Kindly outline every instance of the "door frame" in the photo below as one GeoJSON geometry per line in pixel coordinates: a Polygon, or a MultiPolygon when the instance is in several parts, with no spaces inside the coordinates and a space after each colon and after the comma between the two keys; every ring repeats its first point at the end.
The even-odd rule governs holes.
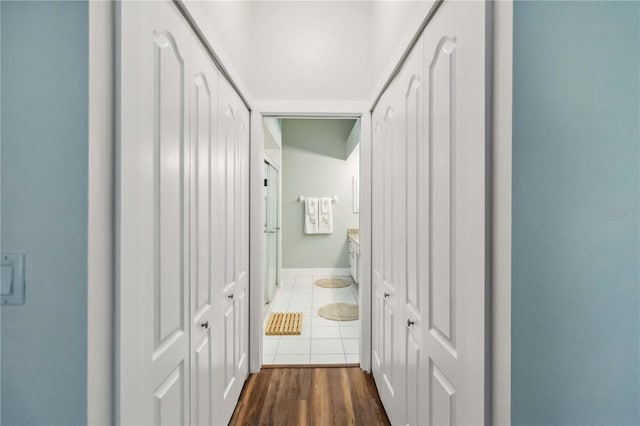
{"type": "Polygon", "coordinates": [[[371,117],[367,102],[338,101],[309,101],[270,101],[254,102],[251,113],[250,152],[250,215],[249,316],[249,369],[251,373],[259,372],[262,366],[264,285],[263,278],[263,210],[262,203],[263,189],[262,172],[265,159],[263,121],[263,117],[321,117],[360,118],[361,129],[360,152],[360,256],[361,268],[360,301],[361,323],[360,350],[360,368],[366,371],[371,370],[371,286],[362,283],[370,283],[371,277],[371,117]]]}
{"type": "Polygon", "coordinates": [[[89,182],[88,195],[87,284],[87,364],[86,368],[87,398],[87,424],[114,424],[115,376],[113,347],[116,341],[114,334],[114,322],[116,318],[114,255],[115,243],[114,205],[115,193],[114,180],[116,176],[115,159],[115,116],[117,103],[115,97],[116,77],[114,63],[114,55],[118,34],[114,24],[116,6],[113,0],[88,3],[89,52],[89,83],[88,176],[89,182]]]}
{"type": "Polygon", "coordinates": [[[491,100],[492,116],[490,141],[491,145],[490,159],[491,165],[491,175],[490,179],[491,191],[491,283],[489,300],[490,312],[489,332],[491,337],[490,352],[491,407],[492,424],[511,425],[511,272],[512,248],[511,244],[512,232],[512,91],[513,69],[513,0],[493,1],[492,44],[492,85],[491,100]]]}

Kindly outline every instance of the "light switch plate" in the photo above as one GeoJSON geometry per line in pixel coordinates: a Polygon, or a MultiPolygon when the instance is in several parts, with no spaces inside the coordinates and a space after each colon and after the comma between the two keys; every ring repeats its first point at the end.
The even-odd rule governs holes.
{"type": "Polygon", "coordinates": [[[25,303],[25,271],[24,267],[25,261],[25,255],[21,253],[3,253],[0,255],[1,265],[1,288],[2,292],[0,296],[2,305],[20,305],[25,303]]]}
{"type": "Polygon", "coordinates": [[[1,267],[1,295],[12,295],[13,281],[13,264],[6,264],[8,265],[3,264],[1,267]]]}

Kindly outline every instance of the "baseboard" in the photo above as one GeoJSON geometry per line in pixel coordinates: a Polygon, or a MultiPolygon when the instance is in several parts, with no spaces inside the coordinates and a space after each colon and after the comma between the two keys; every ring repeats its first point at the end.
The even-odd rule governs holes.
{"type": "Polygon", "coordinates": [[[333,277],[338,276],[342,276],[346,277],[350,276],[350,268],[283,268],[280,273],[281,277],[285,277],[305,275],[320,276],[333,277]]]}

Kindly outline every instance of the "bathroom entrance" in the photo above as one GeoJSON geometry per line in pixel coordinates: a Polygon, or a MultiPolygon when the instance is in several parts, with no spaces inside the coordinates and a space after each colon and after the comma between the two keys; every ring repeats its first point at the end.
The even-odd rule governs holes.
{"type": "Polygon", "coordinates": [[[360,290],[359,253],[360,196],[359,192],[361,119],[355,117],[264,117],[264,211],[265,221],[264,258],[263,365],[340,365],[360,363],[360,290]]]}

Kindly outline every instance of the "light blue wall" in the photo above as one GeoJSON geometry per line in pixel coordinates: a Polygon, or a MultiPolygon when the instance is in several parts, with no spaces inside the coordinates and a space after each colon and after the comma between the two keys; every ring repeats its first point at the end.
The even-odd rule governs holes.
{"type": "Polygon", "coordinates": [[[86,423],[87,313],[87,191],[88,119],[88,3],[84,1],[62,2],[1,1],[1,105],[2,117],[1,140],[1,245],[3,251],[26,252],[26,304],[22,306],[2,306],[1,325],[2,424],[76,425],[86,423]]]}
{"type": "Polygon", "coordinates": [[[640,340],[639,213],[640,77],[639,2],[514,2],[513,161],[512,382],[512,419],[514,425],[640,425],[639,356],[640,340]]]}

